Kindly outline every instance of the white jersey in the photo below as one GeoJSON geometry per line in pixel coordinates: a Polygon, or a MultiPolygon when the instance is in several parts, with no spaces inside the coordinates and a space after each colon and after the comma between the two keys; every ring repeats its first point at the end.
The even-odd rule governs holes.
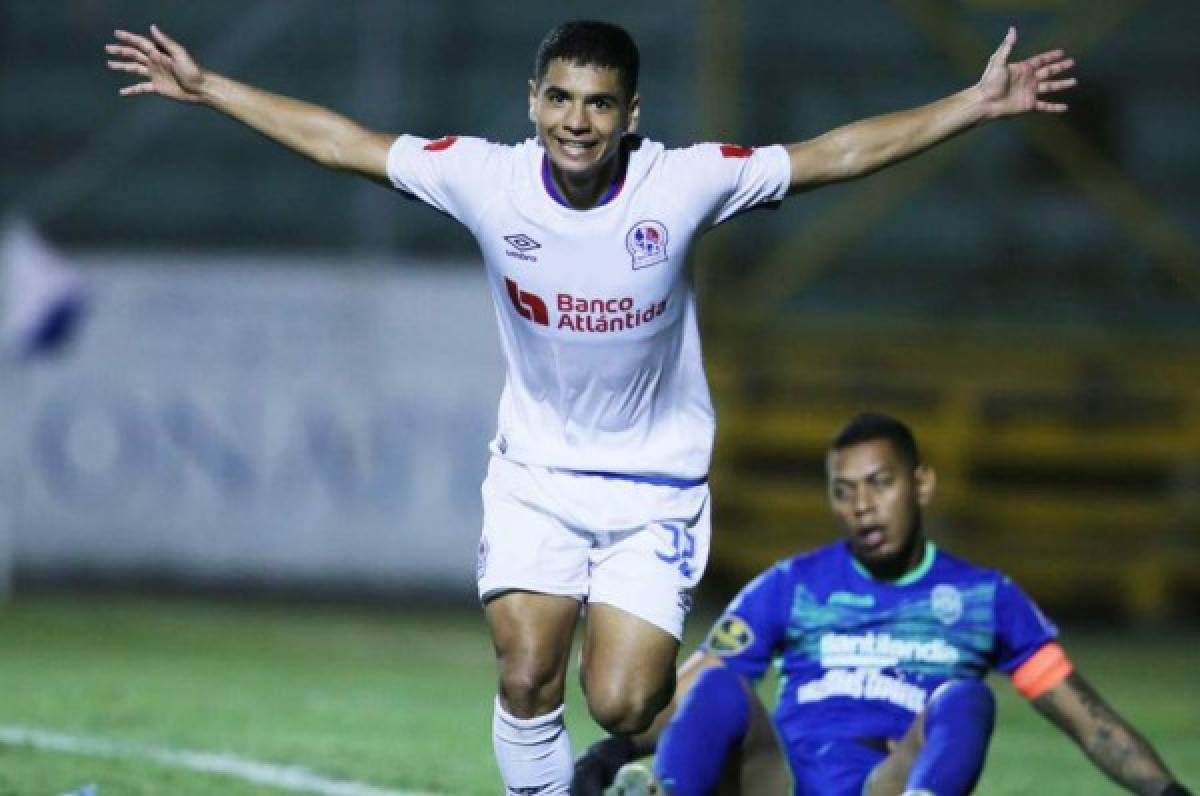
{"type": "Polygon", "coordinates": [[[406,135],[399,137],[390,149],[386,170],[395,187],[462,222],[478,241],[486,267],[506,361],[506,381],[500,401],[493,453],[523,464],[583,471],[689,478],[707,475],[716,425],[702,360],[693,288],[685,262],[691,242],[700,233],[745,209],[783,199],[791,174],[785,149],[779,145],[755,150],[711,143],[673,150],[648,140],[630,137],[627,173],[608,201],[588,210],[574,210],[558,200],[541,144],[534,138],[512,146],[466,137],[448,137],[435,141],[406,135]]]}

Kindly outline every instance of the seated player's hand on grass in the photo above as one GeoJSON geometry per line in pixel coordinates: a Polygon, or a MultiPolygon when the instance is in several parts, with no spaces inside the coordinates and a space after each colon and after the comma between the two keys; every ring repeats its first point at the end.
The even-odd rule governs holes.
{"type": "Polygon", "coordinates": [[[123,96],[151,93],[186,102],[198,102],[206,73],[182,46],[152,24],[150,38],[123,30],[114,30],[114,36],[121,44],[106,44],[106,52],[117,59],[108,61],[108,68],[114,71],[127,72],[145,78],[143,82],[124,87],[118,92],[123,96]]]}
{"type": "Polygon", "coordinates": [[[1074,77],[1058,78],[1074,66],[1074,60],[1065,56],[1063,51],[1058,49],[1045,52],[1016,63],[1008,63],[1008,59],[1017,40],[1016,28],[1010,28],[1003,42],[991,57],[977,87],[989,116],[995,118],[1034,111],[1063,114],[1069,107],[1064,103],[1042,100],[1041,95],[1059,92],[1074,87],[1077,81],[1074,77]]]}
{"type": "Polygon", "coordinates": [[[571,796],[601,796],[605,788],[613,782],[617,772],[624,764],[633,760],[637,757],[631,742],[624,738],[612,736],[592,744],[585,753],[576,759],[570,792],[571,796]]]}

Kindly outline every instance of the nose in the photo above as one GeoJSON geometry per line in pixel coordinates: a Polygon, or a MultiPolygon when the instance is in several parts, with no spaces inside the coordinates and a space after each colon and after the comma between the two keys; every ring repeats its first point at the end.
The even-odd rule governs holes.
{"type": "Polygon", "coordinates": [[[863,516],[873,512],[874,505],[868,490],[857,490],[853,499],[852,508],[855,516],[863,516]]]}
{"type": "Polygon", "coordinates": [[[572,133],[576,134],[586,132],[589,128],[586,111],[582,103],[573,103],[569,109],[563,123],[565,128],[572,133]]]}

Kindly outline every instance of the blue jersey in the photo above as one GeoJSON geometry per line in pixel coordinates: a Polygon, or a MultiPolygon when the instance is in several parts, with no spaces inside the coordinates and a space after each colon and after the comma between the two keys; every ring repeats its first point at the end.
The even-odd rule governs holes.
{"type": "Polygon", "coordinates": [[[746,586],[715,625],[704,646],[737,672],[756,680],[776,658],[781,668],[781,689],[775,723],[786,745],[867,737],[901,737],[937,687],[949,679],[983,678],[992,668],[1009,674],[1057,635],[1057,630],[1022,591],[1000,572],[973,565],[928,545],[921,566],[899,581],[877,581],[853,557],[846,543],[837,543],[778,563],[746,586]]]}

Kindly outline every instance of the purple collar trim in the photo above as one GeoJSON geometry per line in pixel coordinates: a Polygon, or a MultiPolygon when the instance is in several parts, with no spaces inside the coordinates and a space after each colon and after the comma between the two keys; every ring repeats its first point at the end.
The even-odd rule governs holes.
{"type": "MultiPolygon", "coordinates": [[[[549,196],[557,203],[568,208],[575,209],[560,192],[553,179],[549,158],[543,153],[541,172],[543,185],[549,196]]],[[[612,183],[601,197],[595,206],[599,207],[607,204],[615,199],[622,190],[625,177],[625,164],[621,166],[618,176],[612,183]]]]}

